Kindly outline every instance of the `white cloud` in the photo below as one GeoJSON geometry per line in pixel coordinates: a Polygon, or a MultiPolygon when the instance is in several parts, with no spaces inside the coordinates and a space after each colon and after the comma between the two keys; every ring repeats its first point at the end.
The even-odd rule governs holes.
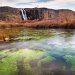
{"type": "Polygon", "coordinates": [[[75,0],[55,0],[55,2],[62,3],[75,3],[75,0]]]}
{"type": "Polygon", "coordinates": [[[0,6],[6,6],[19,7],[25,7],[23,8],[32,7],[30,8],[35,7],[44,7],[58,9],[63,9],[61,8],[66,9],[70,9],[75,10],[75,6],[74,3],[75,5],[75,0],[46,0],[48,1],[44,0],[0,0],[0,6]],[[73,4],[73,5],[72,6],[72,4],[73,4]]]}
{"type": "Polygon", "coordinates": [[[17,3],[25,3],[32,2],[36,2],[36,0],[0,0],[0,6],[16,6],[17,3]]]}

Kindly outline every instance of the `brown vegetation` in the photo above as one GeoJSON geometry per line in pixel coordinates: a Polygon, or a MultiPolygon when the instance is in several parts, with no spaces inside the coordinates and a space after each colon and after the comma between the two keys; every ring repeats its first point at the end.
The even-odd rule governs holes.
{"type": "Polygon", "coordinates": [[[0,26],[1,28],[5,28],[8,27],[6,28],[17,27],[21,27],[34,28],[75,28],[75,22],[63,22],[57,21],[59,22],[55,21],[51,20],[53,21],[50,20],[44,20],[40,21],[30,20],[29,21],[25,21],[17,22],[4,22],[6,21],[2,22],[4,21],[0,22],[0,26]]]}
{"type": "Polygon", "coordinates": [[[18,27],[23,26],[24,27],[39,28],[75,28],[75,12],[71,10],[66,9],[60,10],[56,10],[44,8],[26,8],[24,9],[28,12],[26,13],[30,13],[28,15],[28,20],[27,21],[23,21],[21,18],[20,9],[18,8],[4,7],[0,7],[0,27],[4,28],[7,27],[18,27]]]}

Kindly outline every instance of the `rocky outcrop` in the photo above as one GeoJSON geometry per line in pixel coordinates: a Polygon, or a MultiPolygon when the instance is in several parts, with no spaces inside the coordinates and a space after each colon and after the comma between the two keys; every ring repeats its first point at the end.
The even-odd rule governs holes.
{"type": "Polygon", "coordinates": [[[75,12],[71,10],[65,10],[67,9],[60,10],[56,10],[44,8],[35,8],[28,10],[29,9],[25,9],[27,12],[28,19],[33,20],[37,19],[40,20],[50,20],[63,22],[67,22],[71,21],[71,22],[75,21],[75,12]]]}
{"type": "Polygon", "coordinates": [[[45,8],[35,8],[31,9],[24,9],[28,12],[27,13],[28,20],[39,20],[48,19],[49,15],[48,17],[48,13],[49,9],[45,8]]]}

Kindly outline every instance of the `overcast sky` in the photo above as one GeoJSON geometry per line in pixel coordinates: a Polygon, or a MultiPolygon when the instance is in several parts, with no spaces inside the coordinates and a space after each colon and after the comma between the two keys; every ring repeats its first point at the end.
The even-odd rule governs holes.
{"type": "Polygon", "coordinates": [[[44,7],[56,9],[70,9],[75,11],[75,0],[0,0],[0,6],[9,6],[13,7],[26,8],[40,7],[44,7]]]}

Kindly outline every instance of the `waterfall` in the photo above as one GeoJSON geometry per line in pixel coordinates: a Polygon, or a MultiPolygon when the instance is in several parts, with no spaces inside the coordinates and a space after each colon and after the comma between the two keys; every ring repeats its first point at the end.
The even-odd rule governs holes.
{"type": "Polygon", "coordinates": [[[24,13],[25,20],[27,20],[27,17],[26,10],[23,11],[24,13]]]}
{"type": "Polygon", "coordinates": [[[27,10],[21,9],[21,13],[22,17],[23,20],[27,20],[27,16],[26,11],[27,10]]]}

